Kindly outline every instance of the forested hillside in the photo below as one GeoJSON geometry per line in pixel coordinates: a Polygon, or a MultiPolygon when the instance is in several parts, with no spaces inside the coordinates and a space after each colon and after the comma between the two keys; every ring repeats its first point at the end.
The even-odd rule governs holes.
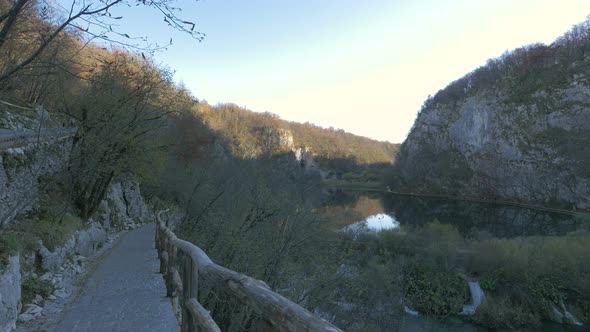
{"type": "Polygon", "coordinates": [[[393,164],[398,145],[387,142],[381,142],[346,132],[342,129],[324,128],[308,123],[304,124],[282,120],[277,115],[270,113],[256,113],[233,104],[223,104],[215,106],[201,104],[198,108],[208,126],[217,132],[227,141],[231,148],[238,156],[250,158],[265,154],[276,154],[304,147],[310,148],[316,156],[333,159],[351,159],[360,164],[386,163],[393,164]]]}
{"type": "Polygon", "coordinates": [[[590,18],[570,30],[550,45],[533,44],[508,52],[452,83],[425,102],[406,141],[402,145],[398,161],[398,178],[393,182],[403,191],[481,197],[491,199],[507,199],[568,208],[590,209],[590,76],[590,18]]]}

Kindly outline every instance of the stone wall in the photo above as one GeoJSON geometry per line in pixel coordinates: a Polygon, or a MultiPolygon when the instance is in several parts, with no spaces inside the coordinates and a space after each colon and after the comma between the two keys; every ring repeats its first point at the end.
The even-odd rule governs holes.
{"type": "Polygon", "coordinates": [[[56,140],[58,141],[44,142],[37,144],[30,144],[17,148],[10,148],[0,152],[0,229],[9,224],[14,222],[16,215],[30,210],[35,204],[38,198],[39,186],[39,180],[42,176],[53,174],[63,169],[67,160],[71,147],[71,139],[56,140]]]}

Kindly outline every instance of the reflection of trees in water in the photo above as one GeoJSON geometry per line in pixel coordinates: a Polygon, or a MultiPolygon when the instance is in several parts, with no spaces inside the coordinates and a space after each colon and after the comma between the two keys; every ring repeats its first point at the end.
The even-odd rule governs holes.
{"type": "Polygon", "coordinates": [[[344,227],[363,220],[369,216],[379,214],[384,212],[382,201],[380,195],[370,195],[358,193],[348,193],[341,190],[334,190],[328,194],[322,207],[315,210],[318,214],[330,221],[330,223],[338,227],[344,227]]]}
{"type": "Polygon", "coordinates": [[[386,211],[390,214],[404,226],[427,224],[435,220],[456,226],[461,233],[467,235],[476,235],[484,232],[497,237],[507,237],[537,235],[561,235],[577,229],[579,225],[572,216],[517,207],[430,198],[421,198],[372,194],[334,190],[326,196],[323,206],[317,210],[320,214],[333,222],[336,226],[346,226],[365,219],[366,217],[386,211]]]}
{"type": "Polygon", "coordinates": [[[383,203],[385,210],[392,214],[403,226],[414,225],[424,225],[436,219],[441,222],[455,225],[462,234],[472,235],[477,233],[486,232],[494,236],[505,237],[540,235],[563,235],[580,227],[573,216],[523,208],[490,204],[428,198],[421,198],[397,196],[383,196],[383,203]]]}
{"type": "Polygon", "coordinates": [[[363,193],[353,192],[348,192],[338,189],[332,189],[328,191],[326,195],[325,194],[324,205],[326,206],[353,205],[360,197],[365,195],[363,193]]]}

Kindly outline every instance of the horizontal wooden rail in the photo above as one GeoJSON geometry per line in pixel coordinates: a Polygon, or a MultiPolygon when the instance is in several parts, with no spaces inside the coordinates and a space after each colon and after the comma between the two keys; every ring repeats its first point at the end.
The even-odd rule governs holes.
{"type": "Polygon", "coordinates": [[[187,308],[190,313],[191,317],[192,317],[194,326],[202,325],[202,331],[209,332],[216,332],[220,331],[215,322],[209,314],[209,313],[195,298],[191,298],[186,304],[187,308]]]}
{"type": "Polygon", "coordinates": [[[157,213],[156,244],[161,262],[161,271],[166,279],[169,296],[178,295],[181,314],[181,325],[183,331],[193,331],[197,330],[212,331],[219,331],[219,328],[206,310],[198,303],[198,276],[205,278],[226,289],[234,296],[257,313],[279,331],[342,331],[330,323],[314,315],[307,310],[288,299],[272,291],[264,282],[215,264],[202,249],[191,243],[180,239],[173,233],[161,219],[161,215],[164,211],[157,213]],[[174,265],[177,260],[181,261],[178,270],[174,265]]]}

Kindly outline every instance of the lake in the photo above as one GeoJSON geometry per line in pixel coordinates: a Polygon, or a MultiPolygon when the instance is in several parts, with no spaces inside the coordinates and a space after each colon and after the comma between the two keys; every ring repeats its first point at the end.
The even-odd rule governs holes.
{"type": "Polygon", "coordinates": [[[509,238],[513,237],[541,235],[546,236],[560,236],[588,225],[572,215],[487,203],[480,203],[434,198],[422,198],[382,194],[337,191],[333,193],[322,210],[333,220],[334,224],[344,226],[355,224],[360,225],[367,222],[370,229],[376,230],[387,229],[395,227],[411,227],[423,225],[436,220],[442,223],[454,225],[464,235],[486,232],[495,237],[509,238]]]}

